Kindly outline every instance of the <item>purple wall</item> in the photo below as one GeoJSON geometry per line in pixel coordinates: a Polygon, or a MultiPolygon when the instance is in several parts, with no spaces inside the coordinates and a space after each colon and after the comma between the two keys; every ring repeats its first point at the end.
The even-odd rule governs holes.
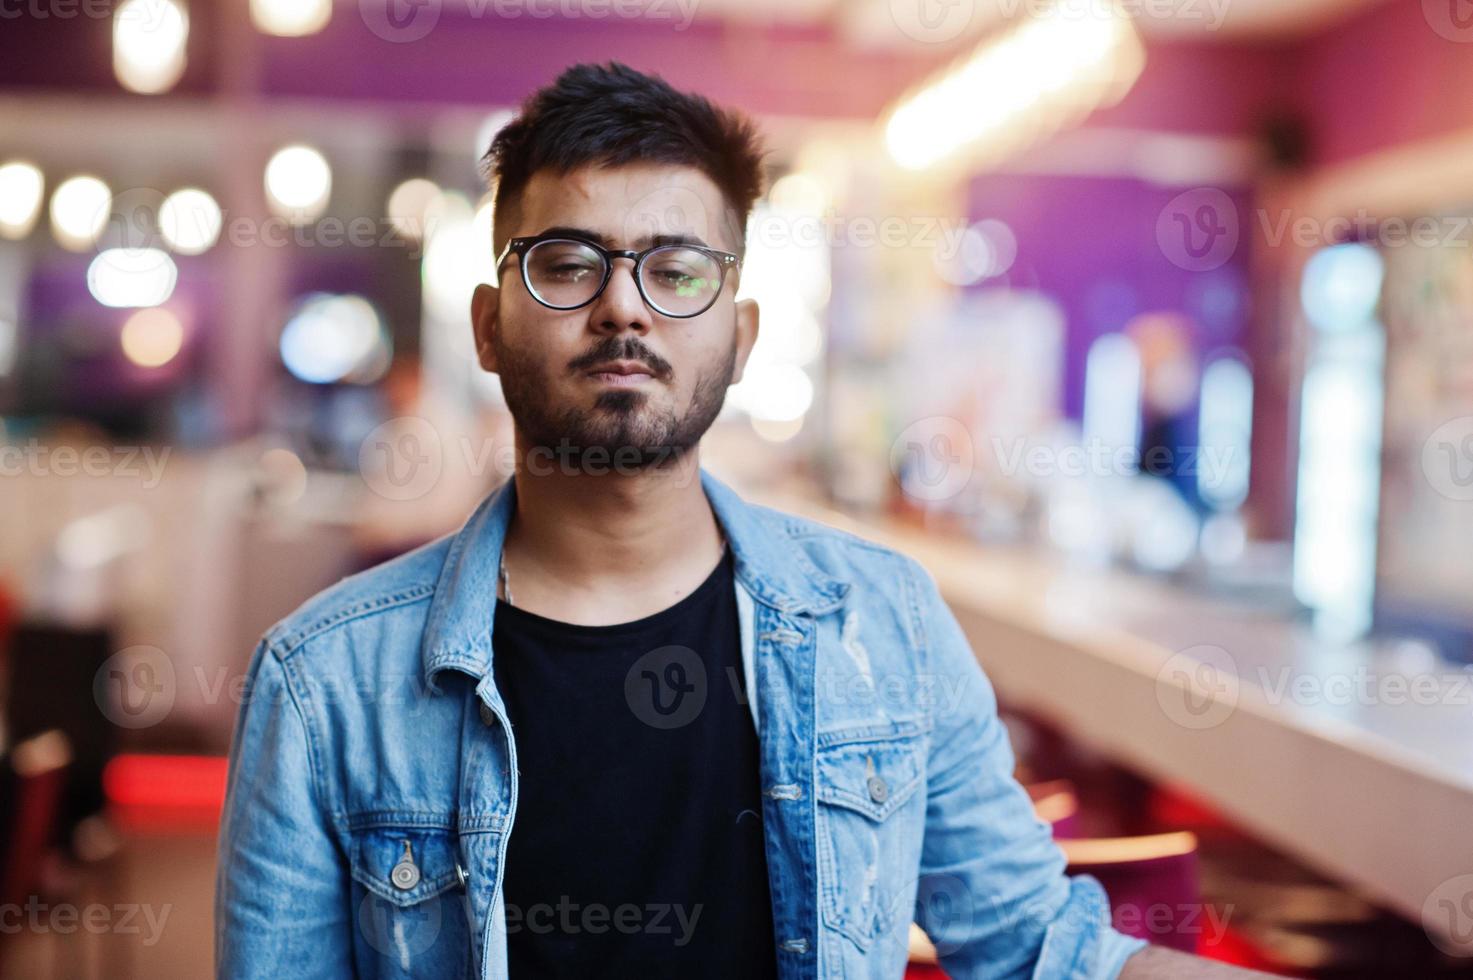
{"type": "MultiPolygon", "coordinates": [[[[1158,219],[1182,191],[1128,179],[1044,176],[994,175],[974,179],[969,194],[969,219],[998,218],[1010,226],[1018,241],[1018,255],[1005,281],[1020,288],[1038,289],[1060,303],[1067,315],[1063,411],[1076,419],[1082,408],[1084,365],[1089,346],[1101,335],[1119,330],[1139,313],[1168,311],[1187,315],[1195,325],[1194,339],[1200,355],[1245,343],[1248,323],[1246,249],[1240,246],[1216,269],[1197,271],[1182,266],[1158,241],[1158,219]]],[[[1242,192],[1233,195],[1240,228],[1248,207],[1242,192]]]]}

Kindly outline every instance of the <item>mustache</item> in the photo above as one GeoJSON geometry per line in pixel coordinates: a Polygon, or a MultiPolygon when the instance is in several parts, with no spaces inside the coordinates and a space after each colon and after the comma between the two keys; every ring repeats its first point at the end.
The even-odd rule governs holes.
{"type": "Polygon", "coordinates": [[[589,351],[569,363],[570,370],[575,372],[582,371],[604,362],[618,360],[638,361],[648,367],[653,375],[658,378],[666,378],[672,369],[669,363],[636,339],[625,341],[615,338],[609,338],[589,351]]]}

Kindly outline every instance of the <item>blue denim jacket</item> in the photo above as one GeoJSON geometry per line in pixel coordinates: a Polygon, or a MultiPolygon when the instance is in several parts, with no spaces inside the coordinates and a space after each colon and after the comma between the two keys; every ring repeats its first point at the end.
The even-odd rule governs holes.
{"type": "MultiPolygon", "coordinates": [[[[931,936],[952,978],[1109,978],[1144,944],[1112,930],[1104,892],[1094,878],[1064,876],[1064,858],[1012,774],[1013,758],[989,683],[929,573],[900,553],[827,526],[748,503],[702,468],[701,483],[734,553],[743,651],[760,739],[763,813],[779,970],[782,978],[900,978],[912,919],[931,936]]],[[[505,977],[508,922],[500,888],[518,791],[515,737],[493,679],[491,642],[499,554],[516,497],[509,480],[488,496],[460,531],[328,588],[268,631],[255,651],[232,748],[217,881],[216,970],[221,977],[505,977]]],[[[655,910],[573,910],[562,922],[575,928],[672,928],[655,910]]]]}

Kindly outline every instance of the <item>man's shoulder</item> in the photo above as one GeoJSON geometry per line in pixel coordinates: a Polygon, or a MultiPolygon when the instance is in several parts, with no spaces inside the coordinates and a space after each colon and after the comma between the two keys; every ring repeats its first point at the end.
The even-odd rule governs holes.
{"type": "Polygon", "coordinates": [[[750,511],[779,539],[791,543],[797,554],[830,577],[860,585],[889,585],[889,594],[897,594],[900,588],[925,588],[927,573],[915,559],[893,547],[825,522],[763,505],[749,504],[750,511]]]}
{"type": "Polygon", "coordinates": [[[287,659],[326,645],[324,641],[351,635],[358,630],[384,627],[384,620],[395,621],[409,620],[409,625],[417,629],[426,617],[453,535],[445,535],[382,563],[346,577],[309,598],[267,630],[265,640],[278,657],[287,659]]]}

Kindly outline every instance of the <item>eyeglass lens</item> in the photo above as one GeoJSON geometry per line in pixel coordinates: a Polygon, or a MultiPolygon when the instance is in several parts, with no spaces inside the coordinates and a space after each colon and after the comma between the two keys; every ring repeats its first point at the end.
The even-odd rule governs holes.
{"type": "MultiPolygon", "coordinates": [[[[705,311],[715,300],[722,285],[722,268],[717,259],[697,249],[675,245],[660,248],[649,254],[639,269],[640,285],[648,301],[658,311],[675,316],[690,316],[705,311]]],[[[556,308],[572,309],[590,302],[604,281],[607,260],[599,251],[584,243],[571,240],[548,240],[536,244],[527,251],[523,260],[528,287],[541,302],[556,308]]]]}

